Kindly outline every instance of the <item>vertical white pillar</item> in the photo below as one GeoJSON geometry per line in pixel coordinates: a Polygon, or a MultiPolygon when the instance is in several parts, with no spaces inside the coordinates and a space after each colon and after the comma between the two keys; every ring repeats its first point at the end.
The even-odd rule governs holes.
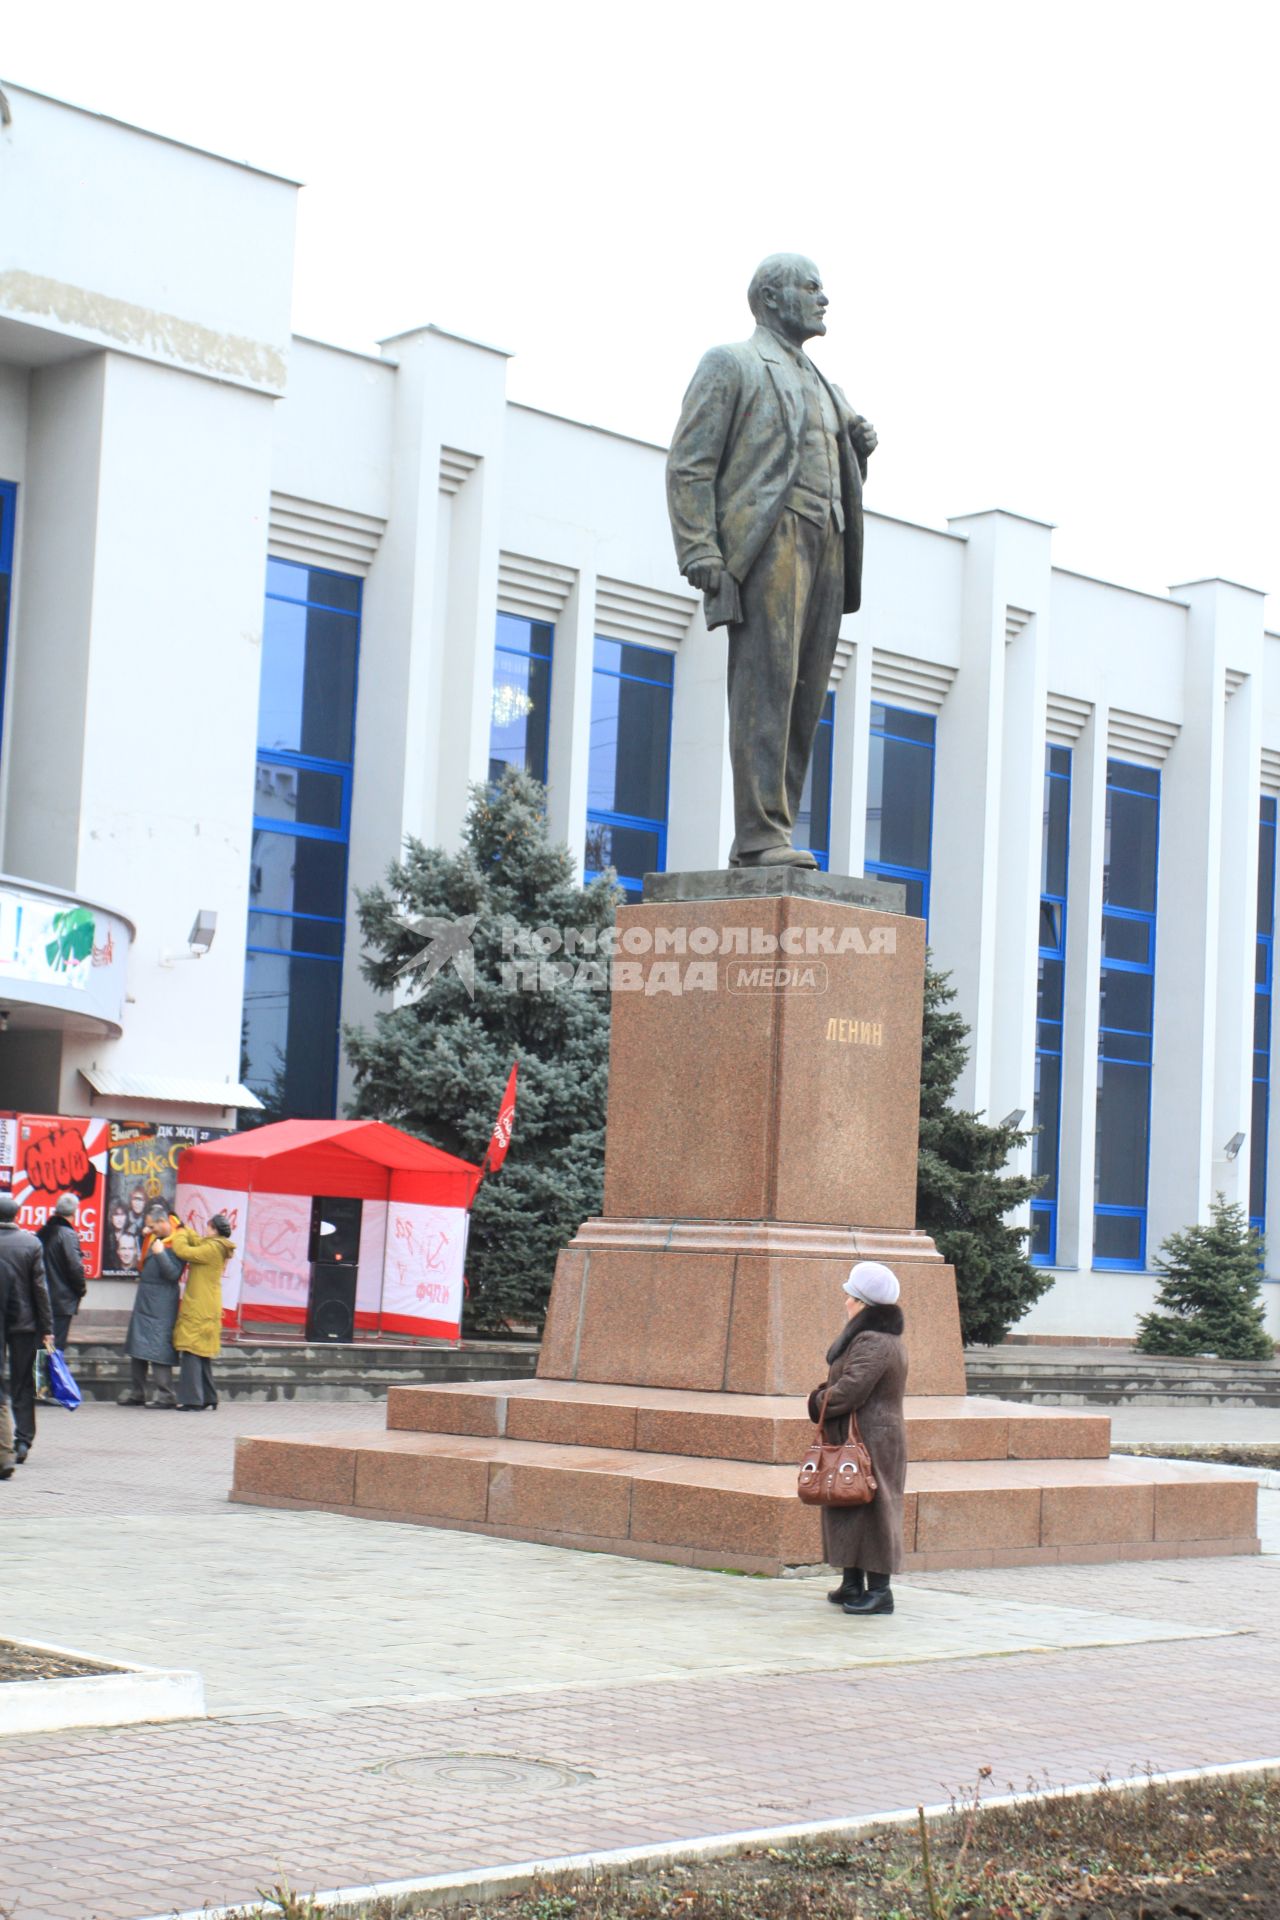
{"type": "Polygon", "coordinates": [[[1092,1266],[1102,893],[1105,851],[1108,708],[1096,706],[1073,747],[1064,1006],[1057,1267],[1086,1270],[1092,1266]]]}
{"type": "MultiPolygon", "coordinates": [[[[992,972],[993,987],[989,1098],[991,1119],[998,1120],[1011,1111],[1022,1109],[1029,1127],[1033,1120],[1038,986],[1039,901],[1042,854],[1046,723],[1048,611],[1006,607],[1006,619],[998,838],[998,879],[992,972]]],[[[1034,1150],[1030,1142],[1011,1158],[1010,1170],[1029,1174],[1034,1150]]],[[[1049,583],[1047,565],[1043,582],[1046,598],[1049,583]]],[[[1029,1225],[1029,1207],[1018,1223],[1029,1225]]]]}
{"type": "MultiPolygon", "coordinates": [[[[120,354],[106,353],[42,372],[32,420],[27,578],[15,681],[21,754],[44,762],[10,818],[10,855],[21,868],[96,901],[127,903],[138,933],[130,956],[129,1069],[138,1074],[184,1073],[221,1082],[239,1064],[264,591],[263,528],[269,496],[273,397],[120,354]],[[217,914],[217,939],[197,967],[162,968],[161,950],[180,945],[201,908],[217,914]],[[135,763],[144,765],[152,799],[141,804],[135,763]],[[52,777],[62,789],[46,810],[45,783],[52,777]],[[208,755],[216,757],[216,779],[198,772],[208,755]],[[160,704],[148,729],[147,689],[160,704]]],[[[60,1110],[84,1110],[79,1068],[92,1065],[104,1043],[86,1033],[67,1031],[61,1044],[60,1110]]],[[[13,771],[20,784],[29,761],[21,758],[13,771]]]]}
{"type": "Polygon", "coordinates": [[[1252,1127],[1252,1088],[1259,828],[1261,789],[1261,611],[1260,607],[1254,669],[1241,676],[1241,668],[1228,666],[1224,723],[1223,786],[1217,969],[1217,1013],[1214,1080],[1211,1187],[1249,1210],[1252,1127]],[[1227,1159],[1224,1149],[1236,1132],[1245,1132],[1245,1144],[1233,1159],[1227,1159]]]}
{"type": "Polygon", "coordinates": [[[473,785],[487,777],[494,683],[495,626],[499,561],[500,455],[489,454],[452,501],[443,629],[436,629],[431,687],[435,778],[433,804],[436,837],[448,846],[460,841],[473,785]]]}
{"type": "Polygon", "coordinates": [[[728,714],[725,688],[729,629],[721,627],[708,632],[699,605],[677,652],[674,670],[673,715],[669,787],[667,869],[698,871],[725,867],[734,831],[732,775],[728,749],[728,714]]]}
{"type": "Polygon", "coordinates": [[[25,483],[21,503],[23,589],[11,612],[4,776],[8,796],[3,866],[7,872],[73,890],[77,881],[82,770],[99,511],[99,473],[104,421],[107,355],[96,354],[37,369],[31,374],[25,483]]]}
{"type": "MultiPolygon", "coordinates": [[[[1280,1094],[1277,1055],[1277,1005],[1276,974],[1273,939],[1272,984],[1272,1029],[1270,1053],[1269,1112],[1268,1136],[1264,1145],[1252,1137],[1245,1150],[1262,1148],[1265,1155],[1265,1197],[1268,1228],[1280,1218],[1280,1110],[1275,1103],[1280,1094]]],[[[1273,749],[1264,750],[1260,799],[1264,794],[1280,803],[1277,787],[1277,752],[1273,749]]],[[[1265,1271],[1270,1281],[1280,1280],[1280,1233],[1268,1231],[1266,1237],[1265,1271]]],[[[1280,1289],[1270,1289],[1272,1318],[1280,1318],[1280,1289]]]]}
{"type": "Polygon", "coordinates": [[[1206,1216],[1215,1187],[1233,1192],[1248,1161],[1227,1162],[1221,1151],[1231,1132],[1248,1129],[1252,954],[1261,748],[1260,723],[1249,697],[1231,718],[1230,737],[1241,764],[1228,769],[1228,668],[1236,679],[1236,701],[1246,692],[1237,675],[1259,676],[1261,661],[1263,596],[1219,580],[1174,588],[1188,606],[1182,726],[1162,775],[1148,1224],[1149,1257],[1169,1233],[1206,1216]],[[1227,1115],[1230,1129],[1217,1137],[1227,1115]]]}
{"type": "MultiPolygon", "coordinates": [[[[873,646],[870,641],[853,638],[851,652],[836,690],[832,774],[832,806],[830,872],[859,875],[864,871],[873,646]]],[[[851,632],[856,632],[856,619],[849,621],[851,632]]]]}
{"type": "MultiPolygon", "coordinates": [[[[392,480],[387,525],[364,587],[349,866],[350,887],[373,885],[402,853],[406,836],[453,845],[461,833],[470,784],[487,772],[498,566],[498,522],[505,409],[505,356],[426,328],[383,343],[397,367],[392,430],[392,480]],[[450,496],[441,493],[442,452],[450,448],[452,477],[463,467],[466,475],[450,496]]],[[[349,913],[344,959],[343,1023],[369,1025],[380,1001],[360,973],[361,935],[354,913],[349,913]]],[[[350,1078],[344,1058],[340,1076],[339,1103],[349,1097],[350,1078]]]]}
{"type": "Polygon", "coordinates": [[[434,817],[434,838],[450,846],[460,839],[472,785],[487,778],[492,699],[506,413],[505,384],[506,355],[427,327],[413,338],[428,362],[422,432],[425,451],[432,448],[438,468],[442,448],[459,448],[480,458],[476,469],[452,499],[443,628],[435,621],[427,686],[431,709],[424,746],[435,775],[425,797],[434,817]]]}
{"type": "MultiPolygon", "coordinates": [[[[433,629],[443,612],[450,518],[448,501],[440,501],[440,444],[427,433],[428,362],[414,336],[393,344],[397,367],[394,393],[391,490],[386,528],[364,585],[349,864],[354,884],[371,885],[401,853],[407,833],[429,838],[434,829],[431,666],[433,629]]],[[[347,1001],[357,990],[358,970],[349,951],[344,978],[344,1018],[358,1017],[347,1001]]],[[[366,992],[369,1010],[374,1003],[371,989],[366,992]]]]}
{"type": "Polygon", "coordinates": [[[584,859],[587,814],[596,587],[594,540],[588,540],[581,549],[575,582],[556,622],[553,655],[549,750],[548,819],[552,837],[569,845],[581,873],[584,859]]]}
{"type": "Polygon", "coordinates": [[[1043,748],[1044,682],[1042,621],[1048,621],[1051,527],[1007,513],[994,511],[949,522],[966,534],[959,670],[938,719],[930,939],[939,965],[953,975],[960,1010],[970,1027],[970,1058],[956,1094],[961,1105],[1002,1117],[992,1107],[1009,1086],[1026,1085],[1027,1068],[1015,1062],[1034,1021],[1034,978],[1025,941],[1026,886],[1033,832],[1028,767],[1043,748]],[[1006,718],[1007,644],[1011,611],[1032,617],[1029,649],[1014,676],[1012,714],[1006,718]],[[1002,882],[1002,836],[1011,848],[1016,871],[1002,882]],[[1006,1045],[996,1046],[997,1004],[1000,1023],[1013,1035],[1006,1045]],[[1013,889],[1002,927],[1000,904],[1003,883],[1013,889]],[[1018,817],[1002,835],[1002,812],[1008,805],[1018,817]],[[1008,950],[1003,965],[998,960],[1002,937],[1008,950]],[[1014,756],[1006,776],[1006,748],[1014,756]]]}

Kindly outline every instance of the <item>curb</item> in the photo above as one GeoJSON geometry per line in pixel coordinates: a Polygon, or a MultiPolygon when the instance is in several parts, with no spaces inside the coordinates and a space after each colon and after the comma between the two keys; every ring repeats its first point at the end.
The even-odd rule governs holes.
{"type": "Polygon", "coordinates": [[[1280,1469],[1263,1467],[1247,1467],[1217,1461],[1207,1457],[1199,1458],[1187,1455],[1170,1456],[1135,1450],[1143,1443],[1131,1443],[1131,1449],[1127,1451],[1112,1447],[1112,1457],[1149,1459],[1172,1465],[1200,1465],[1210,1468],[1215,1472],[1229,1476],[1255,1480],[1262,1490],[1275,1491],[1280,1489],[1280,1469]]]}
{"type": "MultiPolygon", "coordinates": [[[[864,1816],[749,1830],[644,1847],[607,1851],[326,1891],[309,1896],[312,1905],[342,1920],[359,1920],[373,1901],[389,1903],[398,1911],[401,1903],[434,1896],[434,1905],[445,1909],[511,1897],[567,1879],[606,1877],[634,1868],[659,1869],[667,1865],[714,1860],[753,1850],[850,1839],[876,1828],[916,1822],[919,1810],[913,1807],[864,1816]]],[[[1175,1785],[1205,1779],[1280,1772],[1279,1756],[1263,1759],[1004,1795],[982,1800],[982,1809],[1010,1807],[1038,1800],[1135,1791],[1151,1785],[1175,1785]]],[[[262,1920],[284,1913],[274,1901],[147,1915],[144,1920],[262,1920]]],[[[950,1804],[923,1808],[927,1819],[947,1818],[957,1810],[950,1804]]]]}
{"type": "Polygon", "coordinates": [[[13,1644],[106,1668],[112,1671],[61,1678],[16,1681],[0,1686],[0,1741],[12,1737],[88,1728],[103,1728],[205,1718],[204,1681],[198,1672],[145,1666],[97,1653],[23,1639],[13,1644]]]}

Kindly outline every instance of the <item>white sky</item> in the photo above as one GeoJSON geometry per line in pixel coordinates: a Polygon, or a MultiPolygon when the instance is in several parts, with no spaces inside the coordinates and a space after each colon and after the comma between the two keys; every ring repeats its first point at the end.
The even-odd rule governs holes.
{"type": "Polygon", "coordinates": [[[688,376],[705,346],[750,332],[744,286],[763,253],[790,248],[816,256],[833,302],[819,359],[880,431],[867,504],[929,523],[996,504],[1057,523],[1056,562],[1154,590],[1214,573],[1272,590],[1269,625],[1280,627],[1280,382],[1276,381],[1279,11],[1262,0],[1017,0],[873,0],[645,0],[627,7],[601,0],[385,0],[381,8],[323,1],[49,0],[8,10],[0,46],[3,77],[301,179],[295,329],[354,347],[429,320],[513,349],[511,397],[651,439],[668,438],[688,376]]]}

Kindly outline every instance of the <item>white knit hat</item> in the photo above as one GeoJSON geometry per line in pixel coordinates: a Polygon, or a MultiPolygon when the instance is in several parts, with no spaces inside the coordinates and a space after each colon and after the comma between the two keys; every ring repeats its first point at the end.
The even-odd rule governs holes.
{"type": "Polygon", "coordinates": [[[892,1270],[881,1262],[863,1261],[854,1265],[842,1287],[845,1294],[867,1304],[884,1306],[896,1304],[900,1296],[900,1284],[892,1270]]]}

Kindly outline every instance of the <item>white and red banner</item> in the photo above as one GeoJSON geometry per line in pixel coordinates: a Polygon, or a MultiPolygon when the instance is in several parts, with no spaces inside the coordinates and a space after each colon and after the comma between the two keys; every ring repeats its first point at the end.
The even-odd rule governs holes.
{"type": "Polygon", "coordinates": [[[246,1319],[292,1325],[305,1325],[311,1274],[309,1251],[313,1203],[311,1197],[255,1191],[252,1195],[244,1243],[241,1312],[246,1319]]]}
{"type": "Polygon", "coordinates": [[[208,1185],[189,1184],[179,1180],[175,1201],[175,1209],[183,1223],[200,1236],[208,1235],[210,1217],[219,1213],[225,1215],[231,1226],[231,1237],[237,1248],[223,1272],[223,1327],[228,1328],[238,1325],[245,1248],[244,1243],[249,1214],[249,1195],[245,1192],[208,1185]]]}
{"type": "MultiPolygon", "coordinates": [[[[463,1276],[469,1217],[467,1210],[396,1201],[387,1204],[366,1199],[362,1211],[356,1303],[357,1329],[457,1340],[460,1336],[464,1285],[463,1276]]],[[[308,1259],[312,1197],[232,1190],[179,1182],[176,1207],[184,1223],[203,1235],[213,1214],[222,1212],[230,1219],[237,1251],[226,1268],[223,1283],[223,1327],[237,1327],[242,1319],[298,1326],[305,1324],[311,1271],[308,1259]]]]}
{"type": "Polygon", "coordinates": [[[358,1272],[355,1311],[355,1328],[361,1331],[379,1331],[385,1258],[388,1207],[386,1202],[367,1199],[363,1202],[358,1253],[358,1272]]]}
{"type": "Polygon", "coordinates": [[[463,1277],[469,1214],[464,1208],[446,1208],[394,1200],[388,1206],[381,1309],[382,1331],[452,1339],[459,1338],[462,1313],[463,1277]]]}

